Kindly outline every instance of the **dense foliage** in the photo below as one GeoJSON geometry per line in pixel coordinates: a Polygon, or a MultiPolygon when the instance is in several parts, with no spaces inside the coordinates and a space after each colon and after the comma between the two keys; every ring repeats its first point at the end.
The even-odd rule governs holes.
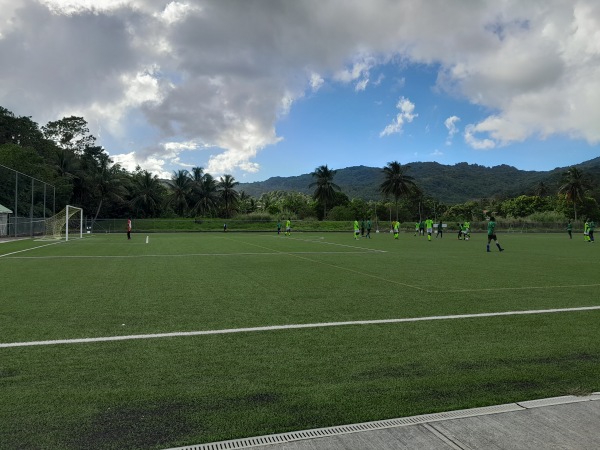
{"type": "Polygon", "coordinates": [[[115,163],[90,133],[85,120],[80,117],[68,117],[40,126],[28,117],[18,117],[0,106],[0,204],[17,209],[20,215],[48,216],[68,203],[82,207],[90,218],[128,217],[145,218],[173,218],[178,217],[215,218],[252,217],[309,219],[313,218],[344,221],[370,217],[383,221],[410,222],[428,217],[450,221],[483,220],[491,214],[514,219],[536,216],[563,220],[567,218],[580,219],[587,217],[600,218],[599,201],[600,158],[566,169],[558,168],[549,172],[528,172],[504,165],[491,168],[463,163],[448,167],[437,163],[413,163],[407,167],[393,161],[383,168],[360,166],[334,170],[325,165],[320,166],[311,174],[285,178],[275,177],[260,183],[239,183],[229,174],[216,179],[199,167],[174,172],[169,180],[162,180],[138,166],[132,173],[115,163]],[[7,167],[36,178],[29,187],[30,177],[15,175],[7,167]],[[53,201],[48,201],[51,188],[53,201]]]}

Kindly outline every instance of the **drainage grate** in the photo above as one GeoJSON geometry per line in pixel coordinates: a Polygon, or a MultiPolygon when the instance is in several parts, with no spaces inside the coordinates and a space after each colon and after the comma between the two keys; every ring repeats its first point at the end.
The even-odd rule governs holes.
{"type": "Polygon", "coordinates": [[[523,407],[514,403],[509,404],[430,414],[401,418],[332,427],[285,433],[251,438],[247,438],[174,448],[169,450],[228,450],[248,448],[263,445],[284,443],[301,440],[339,435],[344,434],[419,424],[438,421],[461,418],[523,410],[523,407]]]}
{"type": "Polygon", "coordinates": [[[264,445],[284,443],[308,439],[332,436],[364,431],[368,431],[448,420],[524,410],[530,408],[596,400],[600,400],[600,392],[595,392],[587,396],[568,396],[558,397],[500,405],[437,413],[356,424],[277,434],[259,437],[241,439],[174,448],[169,450],[230,450],[248,448],[264,445]]]}

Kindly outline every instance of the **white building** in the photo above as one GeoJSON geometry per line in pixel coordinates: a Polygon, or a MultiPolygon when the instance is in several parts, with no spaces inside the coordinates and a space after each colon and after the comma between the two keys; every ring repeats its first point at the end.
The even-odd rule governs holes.
{"type": "Polygon", "coordinates": [[[8,234],[8,215],[13,213],[14,212],[0,204],[0,237],[7,236],[8,234]]]}

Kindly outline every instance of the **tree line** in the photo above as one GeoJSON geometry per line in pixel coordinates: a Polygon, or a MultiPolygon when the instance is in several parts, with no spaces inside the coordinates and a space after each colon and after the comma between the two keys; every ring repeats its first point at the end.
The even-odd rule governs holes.
{"type": "MultiPolygon", "coordinates": [[[[325,165],[317,167],[311,175],[313,180],[309,187],[312,194],[284,191],[270,191],[255,199],[238,188],[239,183],[229,174],[216,178],[200,167],[172,172],[170,180],[163,180],[138,166],[133,172],[128,171],[113,161],[103,147],[96,145],[96,138],[90,133],[85,119],[73,116],[50,122],[41,127],[29,117],[19,117],[0,106],[0,164],[33,176],[55,186],[57,211],[67,204],[81,207],[94,218],[134,217],[143,218],[199,217],[212,218],[231,218],[236,216],[267,219],[274,217],[315,218],[321,220],[349,220],[369,218],[385,221],[398,220],[404,222],[429,218],[449,220],[482,220],[488,215],[517,218],[539,215],[553,220],[599,216],[598,202],[591,194],[594,184],[588,175],[573,166],[562,175],[559,185],[553,186],[540,182],[533,195],[522,195],[512,198],[483,198],[459,204],[446,205],[427,194],[410,174],[410,167],[393,161],[382,168],[383,181],[377,187],[382,199],[375,201],[348,197],[335,182],[336,171],[325,165]]],[[[0,204],[12,204],[15,197],[10,177],[2,176],[0,180],[0,204]]],[[[36,216],[50,216],[50,204],[35,201],[36,216]]],[[[18,205],[31,204],[30,194],[24,191],[18,205]]],[[[28,211],[18,211],[26,216],[28,211]]]]}

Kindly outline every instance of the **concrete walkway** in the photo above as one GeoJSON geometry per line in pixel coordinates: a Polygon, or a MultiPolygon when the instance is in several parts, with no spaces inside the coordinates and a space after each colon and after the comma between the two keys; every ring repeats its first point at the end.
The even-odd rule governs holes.
{"type": "Polygon", "coordinates": [[[183,447],[176,450],[214,450],[250,448],[254,450],[373,450],[422,449],[426,450],[471,449],[552,449],[587,450],[600,449],[600,392],[585,396],[567,396],[435,414],[311,430],[183,447]]]}

